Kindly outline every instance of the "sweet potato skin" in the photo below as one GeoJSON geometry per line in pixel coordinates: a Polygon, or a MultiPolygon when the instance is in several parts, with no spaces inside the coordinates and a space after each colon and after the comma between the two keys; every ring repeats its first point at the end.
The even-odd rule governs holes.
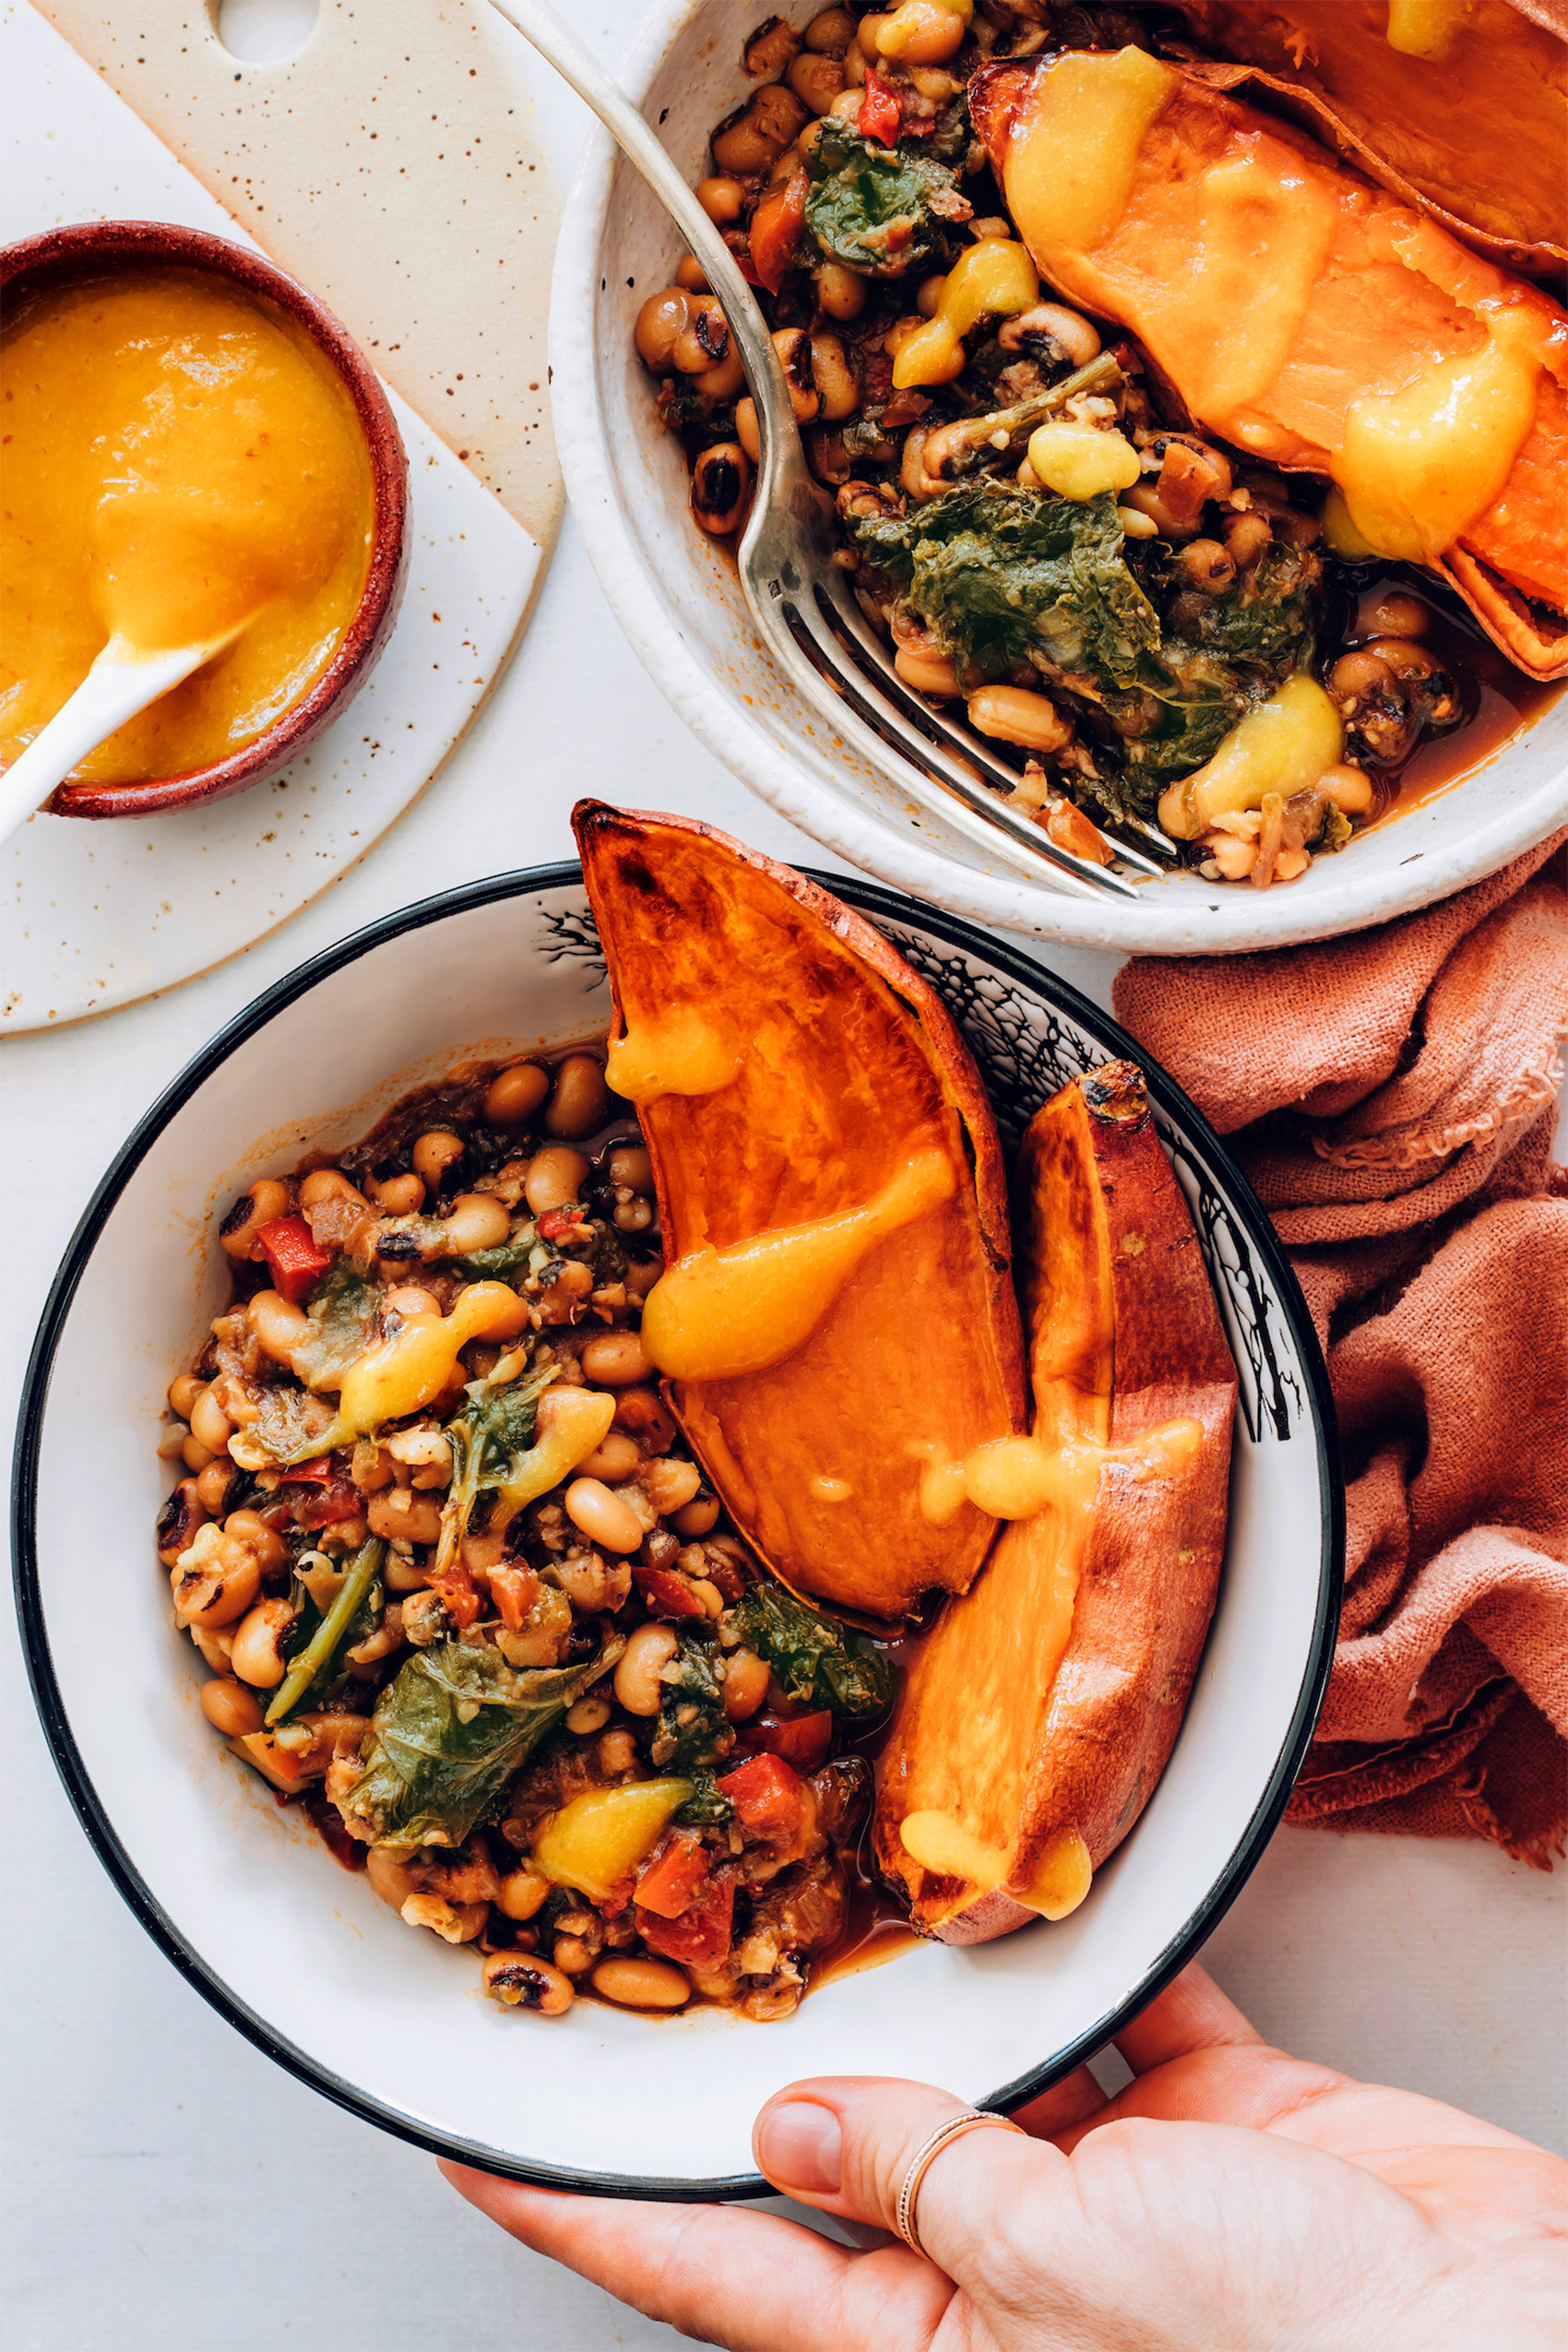
{"type": "Polygon", "coordinates": [[[638,1105],[657,1185],[667,1258],[860,1206],[917,1135],[943,1142],[961,1180],[951,1202],[886,1239],[862,1262],[807,1341],[782,1363],[742,1377],[666,1384],[671,1407],[724,1505],[766,1564],[794,1589],[878,1623],[905,1617],[929,1587],[967,1588],[987,1553],[995,1523],[970,1506],[941,1530],[921,1516],[910,1441],[969,1443],[1022,1428],[1025,1409],[1022,1336],[1012,1282],[1005,1176],[989,1100],[943,1004],[870,923],[806,879],[695,821],[583,803],[573,817],[614,992],[618,1032],[688,1002],[722,1021],[743,1051],[735,1083],[707,1096],[663,1095],[638,1105]],[[812,1489],[818,1475],[844,1482],[845,1498],[824,1501],[812,1489]]]}
{"type": "MultiPolygon", "coordinates": [[[[1450,237],[1428,217],[1372,185],[1293,127],[1228,95],[1220,85],[1233,68],[1182,67],[1146,138],[1126,215],[1093,252],[1035,257],[1065,298],[1139,336],[1157,372],[1199,424],[1283,469],[1328,476],[1351,403],[1369,392],[1394,394],[1438,361],[1467,355],[1485,339],[1477,314],[1488,304],[1503,304],[1528,332],[1541,362],[1535,419],[1501,494],[1432,565],[1461,595],[1489,636],[1516,665],[1542,680],[1568,675],[1568,540],[1562,484],[1568,474],[1568,315],[1536,285],[1508,276],[1450,237]],[[1215,347],[1215,323],[1190,302],[1194,192],[1214,162],[1244,155],[1278,184],[1310,185],[1333,233],[1295,338],[1265,393],[1235,412],[1207,408],[1195,386],[1215,347]],[[1167,248],[1182,266],[1157,267],[1167,248]]],[[[981,66],[969,83],[970,113],[1001,180],[1041,67],[1004,61],[981,66]]]]}
{"type": "Polygon", "coordinates": [[[1124,1063],[1067,1087],[1037,1114],[1025,1139],[1018,1174],[1020,1239],[1039,1431],[1125,1444],[1163,1423],[1192,1418],[1204,1432],[1194,1458],[1172,1476],[1135,1480],[1123,1468],[1105,1468],[1078,1568],[1066,1641],[1041,1588],[1063,1573],[1054,1515],[1008,1526],[977,1586],[947,1609],[916,1659],[880,1762],[873,1839],[878,1869],[908,1895],[916,1926],[954,1944],[986,1942],[1039,1916],[1018,1895],[1035,1886],[1052,1841],[1076,1829],[1096,1868],[1125,1837],[1155,1788],[1176,1740],[1215,1604],[1225,1538],[1236,1377],[1187,1208],[1154,1133],[1139,1074],[1124,1063]],[[956,1812],[1009,1860],[1001,1883],[982,1890],[921,1869],[902,1847],[900,1823],[925,1807],[956,1812]]]}
{"type": "Polygon", "coordinates": [[[1200,69],[1221,88],[1241,88],[1253,80],[1393,193],[1425,208],[1446,228],[1506,268],[1544,274],[1568,258],[1563,151],[1568,134],[1568,12],[1562,0],[1534,0],[1523,9],[1511,0],[1478,0],[1437,59],[1403,55],[1387,42],[1388,0],[1275,0],[1265,9],[1247,0],[1174,0],[1194,39],[1224,64],[1200,69]]]}

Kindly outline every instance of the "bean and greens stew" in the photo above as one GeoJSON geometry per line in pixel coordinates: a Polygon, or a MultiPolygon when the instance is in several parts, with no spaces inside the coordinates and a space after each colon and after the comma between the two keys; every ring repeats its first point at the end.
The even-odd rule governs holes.
{"type": "MultiPolygon", "coordinates": [[[[1064,849],[1107,862],[1104,831],[1214,882],[1287,883],[1392,807],[1477,758],[1516,716],[1506,667],[1420,574],[1363,560],[1324,536],[1322,485],[1245,461],[1186,428],[1132,344],[1043,293],[968,113],[968,81],[980,65],[1073,47],[1149,46],[1161,33],[1159,12],[1017,0],[906,0],[892,10],[828,9],[802,21],[769,17],[745,44],[751,99],[715,128],[699,198],[758,295],[783,363],[812,470],[839,518],[838,564],[907,687],[966,716],[1017,775],[1010,798],[1064,849]],[[1249,781],[1277,760],[1242,723],[1262,711],[1269,746],[1290,735],[1289,780],[1249,781]]],[[[723,538],[744,527],[760,448],[757,420],[721,308],[690,255],[670,286],[641,298],[634,332],[665,427],[684,444],[696,523],[723,538]]]]}
{"type": "Polygon", "coordinates": [[[608,1092],[597,1051],[460,1070],[398,1104],[355,1148],[255,1182],[220,1225],[235,1294],[190,1368],[172,1381],[162,1455],[182,1469],[156,1530],[177,1618],[213,1672],[200,1692],[207,1720],[411,1926],[476,1950],[487,1990],[501,2002],[559,2015],[581,1990],[640,2010],[721,2001],[759,2020],[787,2015],[847,1929],[870,1778],[862,1746],[888,1715],[894,1676],[886,1654],[766,1578],[731,1531],[679,1436],[638,1336],[641,1303],[662,1266],[651,1169],[632,1119],[608,1092]]]}

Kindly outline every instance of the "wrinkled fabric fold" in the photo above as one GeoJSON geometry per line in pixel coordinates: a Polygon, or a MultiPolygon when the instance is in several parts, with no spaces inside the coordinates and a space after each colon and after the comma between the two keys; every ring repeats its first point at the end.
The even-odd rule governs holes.
{"type": "Polygon", "coordinates": [[[1568,1176],[1549,1157],[1568,1023],[1568,900],[1562,886],[1562,833],[1487,882],[1408,919],[1345,939],[1246,958],[1135,958],[1115,983],[1117,1016],[1227,1135],[1288,1249],[1327,1357],[1348,1493],[1346,1582],[1339,1640],[1324,1708],[1287,1818],[1343,1828],[1480,1836],[1540,1867],[1562,1851],[1568,1758],[1568,1176]]]}

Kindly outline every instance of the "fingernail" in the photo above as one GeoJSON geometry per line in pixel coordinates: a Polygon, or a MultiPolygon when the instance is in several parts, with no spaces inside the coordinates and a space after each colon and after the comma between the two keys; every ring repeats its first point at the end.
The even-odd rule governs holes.
{"type": "Polygon", "coordinates": [[[832,2110],[815,2102],[792,2101],[769,2108],[758,2130],[758,2159],[765,2175],[783,2189],[818,2194],[836,2193],[840,2188],[842,2137],[840,2122],[832,2110]]]}

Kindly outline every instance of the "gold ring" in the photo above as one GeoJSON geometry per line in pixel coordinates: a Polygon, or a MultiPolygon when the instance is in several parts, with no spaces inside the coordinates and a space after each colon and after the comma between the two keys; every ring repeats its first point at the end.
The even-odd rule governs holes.
{"type": "Polygon", "coordinates": [[[949,2144],[974,2129],[988,2127],[1000,2128],[1022,2134],[1022,2128],[1000,2114],[967,2108],[952,2116],[933,2131],[917,2152],[906,2171],[897,2201],[894,2221],[895,2232],[914,2253],[926,2255],[915,2225],[915,2205],[925,2176],[935,2157],[949,2144]]]}

